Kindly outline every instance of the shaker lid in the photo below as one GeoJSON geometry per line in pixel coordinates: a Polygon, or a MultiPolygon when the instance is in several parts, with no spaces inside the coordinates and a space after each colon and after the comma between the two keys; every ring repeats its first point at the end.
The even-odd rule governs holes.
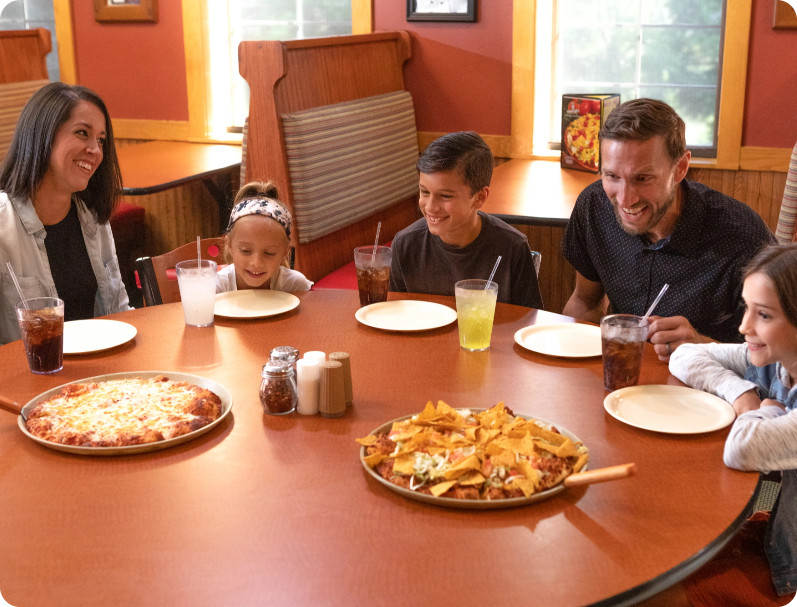
{"type": "Polygon", "coordinates": [[[299,352],[296,348],[289,346],[279,346],[272,349],[270,353],[270,358],[275,359],[284,360],[292,364],[298,360],[299,356],[299,352]]]}
{"type": "Polygon", "coordinates": [[[271,359],[262,367],[262,377],[267,378],[284,378],[293,376],[294,372],[291,363],[284,360],[275,359],[271,359]]]}

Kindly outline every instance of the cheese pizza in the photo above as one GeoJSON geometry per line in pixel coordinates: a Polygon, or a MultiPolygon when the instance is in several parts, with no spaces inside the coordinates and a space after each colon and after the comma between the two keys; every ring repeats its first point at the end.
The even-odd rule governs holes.
{"type": "Polygon", "coordinates": [[[102,382],[69,384],[61,392],[38,404],[27,417],[26,428],[33,436],[54,443],[87,447],[115,447],[146,444],[175,438],[206,426],[220,417],[222,409],[220,396],[208,390],[187,382],[175,382],[161,375],[150,379],[132,378],[102,382]]]}

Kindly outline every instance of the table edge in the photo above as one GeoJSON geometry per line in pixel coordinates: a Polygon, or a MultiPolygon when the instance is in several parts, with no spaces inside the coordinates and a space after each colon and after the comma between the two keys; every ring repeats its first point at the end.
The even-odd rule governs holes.
{"type": "Polygon", "coordinates": [[[629,607],[649,598],[673,586],[693,573],[713,558],[736,534],[751,514],[755,503],[759,495],[762,485],[763,476],[759,475],[755,490],[746,506],[733,522],[716,538],[702,549],[686,560],[660,575],[628,590],[603,600],[590,604],[585,607],[629,607]]]}

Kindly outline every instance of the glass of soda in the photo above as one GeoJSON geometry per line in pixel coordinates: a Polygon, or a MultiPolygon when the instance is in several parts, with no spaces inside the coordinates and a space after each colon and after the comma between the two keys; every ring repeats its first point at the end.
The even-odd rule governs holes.
{"type": "Polygon", "coordinates": [[[607,391],[611,391],[638,384],[645,343],[647,339],[649,324],[647,320],[640,316],[625,314],[614,314],[601,319],[602,354],[604,373],[604,386],[607,391]]]}
{"type": "Polygon", "coordinates": [[[28,299],[16,305],[16,314],[31,372],[38,374],[52,374],[60,371],[63,366],[63,341],[64,303],[61,299],[49,297],[41,297],[28,299]]]}
{"type": "Polygon", "coordinates": [[[386,301],[389,288],[389,281],[392,256],[392,248],[384,246],[366,246],[354,248],[354,255],[360,301],[360,306],[363,307],[375,303],[386,301]]]}

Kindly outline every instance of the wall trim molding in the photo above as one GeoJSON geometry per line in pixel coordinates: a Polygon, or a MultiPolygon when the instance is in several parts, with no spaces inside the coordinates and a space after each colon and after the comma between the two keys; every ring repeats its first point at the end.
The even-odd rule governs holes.
{"type": "Polygon", "coordinates": [[[367,34],[374,32],[373,21],[373,0],[351,0],[352,10],[352,34],[367,34]]]}
{"type": "Polygon", "coordinates": [[[78,83],[78,79],[75,52],[74,28],[71,4],[70,0],[53,0],[55,32],[59,57],[59,69],[61,82],[73,85],[78,83]]]}
{"type": "Polygon", "coordinates": [[[747,146],[742,146],[740,156],[740,169],[745,170],[763,171],[784,172],[788,172],[790,160],[793,150],[790,148],[778,148],[747,146]]]}
{"type": "MultiPolygon", "coordinates": [[[[511,146],[511,136],[505,135],[480,135],[490,148],[494,157],[506,158],[510,158],[511,146]]],[[[446,134],[443,132],[417,132],[419,150],[422,151],[434,140],[446,134]]]]}
{"type": "Polygon", "coordinates": [[[122,139],[155,140],[169,140],[186,141],[191,138],[189,121],[176,121],[154,120],[132,119],[112,118],[114,137],[122,139]]]}

